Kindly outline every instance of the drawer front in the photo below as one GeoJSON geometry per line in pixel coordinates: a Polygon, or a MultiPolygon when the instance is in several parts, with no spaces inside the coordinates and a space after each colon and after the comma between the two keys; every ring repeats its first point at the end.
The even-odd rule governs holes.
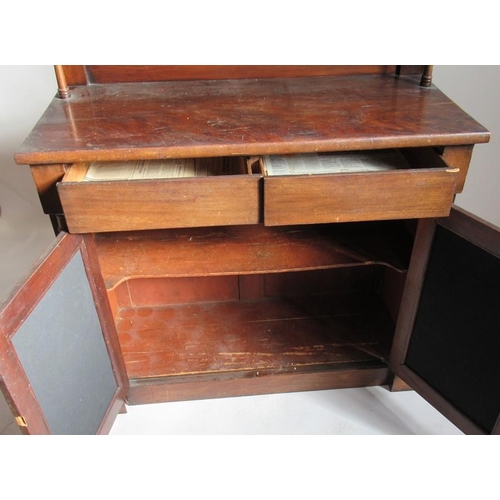
{"type": "Polygon", "coordinates": [[[259,222],[260,216],[259,176],[245,175],[231,175],[200,178],[157,180],[72,182],[63,182],[57,185],[69,231],[74,233],[101,232],[226,225],[254,224],[259,222]]]}
{"type": "Polygon", "coordinates": [[[344,174],[312,175],[265,177],[264,182],[264,223],[270,226],[357,221],[436,217],[448,215],[453,201],[459,170],[446,168],[438,169],[418,169],[344,174]]]}

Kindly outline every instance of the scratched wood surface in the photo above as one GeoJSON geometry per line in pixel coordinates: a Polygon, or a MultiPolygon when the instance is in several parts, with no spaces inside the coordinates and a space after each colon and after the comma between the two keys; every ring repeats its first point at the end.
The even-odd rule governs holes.
{"type": "Polygon", "coordinates": [[[68,100],[55,98],[15,156],[19,164],[36,164],[101,160],[267,154],[422,146],[471,144],[489,141],[489,133],[435,87],[421,88],[417,78],[382,75],[289,78],[183,81],[76,86],[68,100]]]}
{"type": "Polygon", "coordinates": [[[355,297],[347,312],[332,306],[332,298],[326,295],[297,297],[285,299],[278,297],[252,301],[205,302],[152,308],[124,308],[119,311],[117,326],[129,378],[144,378],[240,371],[292,371],[306,367],[344,364],[387,360],[394,325],[384,310],[369,297],[355,297]]]}
{"type": "Polygon", "coordinates": [[[307,224],[316,223],[423,218],[448,215],[453,201],[458,171],[422,169],[420,170],[404,170],[363,173],[326,175],[269,177],[265,179],[264,192],[264,220],[267,225],[307,224]]]}
{"type": "MultiPolygon", "coordinates": [[[[363,74],[395,74],[396,66],[386,65],[339,65],[331,66],[323,65],[317,66],[309,65],[305,66],[289,65],[184,65],[156,66],[126,65],[87,65],[78,67],[72,67],[64,66],[65,73],[69,73],[68,85],[77,85],[87,83],[111,83],[144,82],[178,80],[218,80],[225,79],[294,77],[315,76],[333,76],[363,74]],[[75,78],[77,71],[81,75],[75,78]]],[[[420,75],[423,70],[422,66],[408,66],[403,69],[408,74],[420,75]]]]}
{"type": "Polygon", "coordinates": [[[406,159],[410,168],[373,172],[326,175],[295,175],[266,177],[264,181],[264,220],[267,225],[277,225],[356,221],[422,218],[448,215],[452,204],[461,168],[450,168],[434,148],[404,148],[399,150],[406,159]]]}
{"type": "Polygon", "coordinates": [[[403,221],[385,221],[387,222],[326,225],[297,226],[268,228],[261,225],[131,232],[97,234],[96,241],[101,269],[108,290],[128,278],[207,276],[238,274],[252,274],[381,264],[392,267],[400,271],[407,269],[412,246],[412,238],[403,221]]]}
{"type": "Polygon", "coordinates": [[[58,184],[58,190],[69,231],[75,233],[125,231],[185,227],[199,227],[242,224],[257,224],[260,219],[260,206],[259,177],[248,175],[229,175],[161,180],[110,181],[98,182],[72,182],[58,184]]]}

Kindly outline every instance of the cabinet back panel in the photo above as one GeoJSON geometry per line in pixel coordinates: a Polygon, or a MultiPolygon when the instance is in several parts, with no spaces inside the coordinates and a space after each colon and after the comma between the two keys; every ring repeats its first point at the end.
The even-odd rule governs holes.
{"type": "Polygon", "coordinates": [[[315,295],[328,294],[339,297],[360,293],[376,293],[383,279],[384,266],[359,266],[356,267],[285,273],[277,273],[246,275],[203,276],[172,278],[139,278],[125,280],[112,290],[108,290],[108,295],[118,308],[137,307],[155,307],[168,305],[207,302],[244,300],[252,300],[268,297],[291,297],[299,295],[315,295]]]}
{"type": "MultiPolygon", "coordinates": [[[[92,83],[101,83],[159,81],[181,80],[216,79],[263,78],[312,76],[341,75],[366,74],[387,74],[394,73],[396,67],[379,65],[365,66],[351,66],[347,65],[333,66],[251,65],[253,66],[229,65],[176,66],[137,66],[125,65],[107,66],[89,65],[84,67],[88,81],[92,83]]],[[[415,67],[413,73],[421,72],[421,67],[415,67]]]]}

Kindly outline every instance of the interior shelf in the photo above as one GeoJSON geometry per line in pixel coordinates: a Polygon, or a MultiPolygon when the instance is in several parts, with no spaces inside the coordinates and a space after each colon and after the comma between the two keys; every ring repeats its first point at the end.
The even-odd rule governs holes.
{"type": "Polygon", "coordinates": [[[385,221],[373,223],[347,223],[343,224],[273,227],[259,225],[153,231],[110,233],[95,235],[101,268],[107,289],[112,289],[125,280],[132,278],[209,276],[271,273],[381,264],[401,272],[407,269],[413,241],[405,221],[385,221]]]}
{"type": "Polygon", "coordinates": [[[394,326],[389,316],[378,300],[368,294],[340,298],[326,294],[318,296],[268,297],[258,300],[209,302],[158,307],[128,307],[119,310],[117,325],[128,374],[131,379],[196,375],[217,375],[231,373],[235,376],[246,374],[261,375],[317,369],[344,369],[348,366],[383,365],[388,357],[394,326]]]}
{"type": "Polygon", "coordinates": [[[389,375],[388,362],[394,331],[394,321],[413,243],[412,232],[408,221],[375,222],[273,227],[257,225],[96,234],[96,246],[131,386],[129,404],[230,395],[387,384],[389,375]]]}

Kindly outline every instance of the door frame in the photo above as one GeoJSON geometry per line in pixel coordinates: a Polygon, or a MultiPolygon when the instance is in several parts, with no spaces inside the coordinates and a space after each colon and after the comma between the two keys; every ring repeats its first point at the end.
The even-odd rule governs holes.
{"type": "MultiPolygon", "coordinates": [[[[485,431],[451,403],[405,364],[407,354],[416,318],[436,228],[440,225],[484,250],[500,258],[500,229],[459,207],[453,206],[449,217],[436,219],[423,219],[419,221],[411,260],[397,324],[390,360],[390,369],[406,383],[466,434],[485,434],[485,431]]],[[[500,415],[493,428],[492,434],[500,434],[500,415]]]]}
{"type": "Polygon", "coordinates": [[[117,386],[116,390],[97,432],[101,434],[108,433],[117,415],[123,407],[129,384],[112,314],[100,268],[92,235],[70,235],[66,233],[60,233],[54,243],[34,266],[24,282],[17,286],[0,310],[0,386],[13,413],[17,423],[24,434],[51,434],[50,429],[13,344],[13,338],[23,323],[77,252],[81,254],[97,313],[102,329],[103,336],[117,386]]]}

